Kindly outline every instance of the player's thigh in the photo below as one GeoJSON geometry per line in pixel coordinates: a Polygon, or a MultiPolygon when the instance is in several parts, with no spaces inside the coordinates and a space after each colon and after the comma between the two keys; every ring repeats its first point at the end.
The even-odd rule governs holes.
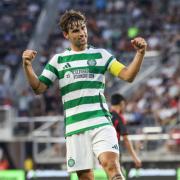
{"type": "Polygon", "coordinates": [[[92,133],[91,136],[92,134],[93,151],[95,154],[98,159],[99,157],[99,155],[106,152],[113,152],[117,154],[119,154],[119,146],[115,129],[113,128],[115,127],[108,125],[110,126],[104,126],[100,128],[95,129],[92,133]]]}
{"type": "Polygon", "coordinates": [[[66,153],[67,159],[67,168],[68,172],[75,172],[88,169],[92,169],[93,167],[93,154],[92,150],[91,139],[89,136],[88,132],[84,132],[86,133],[77,134],[67,137],[66,139],[67,155],[66,153]]]}

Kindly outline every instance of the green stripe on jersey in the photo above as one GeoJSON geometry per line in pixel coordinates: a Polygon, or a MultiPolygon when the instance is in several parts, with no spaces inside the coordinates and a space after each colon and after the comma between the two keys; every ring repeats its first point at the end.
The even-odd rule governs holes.
{"type": "Polygon", "coordinates": [[[70,62],[73,61],[84,60],[101,59],[102,57],[101,53],[91,53],[89,54],[84,53],[80,54],[76,54],[65,56],[59,56],[58,59],[58,63],[70,62]]]}
{"type": "Polygon", "coordinates": [[[64,108],[65,110],[71,108],[81,105],[85,104],[89,104],[100,103],[100,101],[99,96],[86,96],[84,97],[83,97],[71,100],[64,103],[64,108]]]}
{"type": "Polygon", "coordinates": [[[84,128],[74,131],[70,132],[65,134],[66,138],[68,136],[70,136],[74,134],[81,133],[88,130],[97,128],[107,125],[112,125],[109,123],[102,123],[104,124],[100,124],[88,127],[84,128]]]}
{"type": "Polygon", "coordinates": [[[61,95],[63,96],[68,93],[76,90],[83,89],[89,89],[87,88],[96,89],[103,89],[104,87],[104,83],[103,83],[99,81],[80,81],[78,82],[72,83],[65,86],[61,88],[61,95]]]}
{"type": "Polygon", "coordinates": [[[66,125],[72,124],[78,122],[89,119],[99,117],[105,116],[105,113],[101,110],[97,110],[95,111],[89,111],[81,113],[76,114],[66,118],[66,125]]]}
{"type": "Polygon", "coordinates": [[[47,64],[45,67],[45,69],[50,71],[55,74],[58,79],[59,75],[58,71],[55,67],[50,64],[47,64]]]}
{"type": "Polygon", "coordinates": [[[79,70],[86,70],[87,68],[88,72],[89,73],[100,74],[104,74],[106,69],[105,68],[104,66],[87,66],[85,67],[79,67],[71,68],[60,71],[59,72],[59,77],[60,79],[64,78],[64,74],[69,71],[73,72],[73,71],[81,69],[79,70]]]}
{"type": "Polygon", "coordinates": [[[52,83],[52,81],[44,76],[42,75],[41,74],[38,78],[38,79],[49,87],[52,83]]]}

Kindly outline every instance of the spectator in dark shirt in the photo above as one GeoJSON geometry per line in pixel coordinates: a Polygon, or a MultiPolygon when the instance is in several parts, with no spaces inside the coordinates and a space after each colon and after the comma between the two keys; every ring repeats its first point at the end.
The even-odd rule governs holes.
{"type": "Polygon", "coordinates": [[[131,142],[128,137],[128,133],[125,120],[123,116],[123,113],[125,109],[126,104],[126,100],[125,99],[122,95],[118,94],[113,94],[111,97],[111,107],[112,121],[117,133],[117,137],[120,143],[120,139],[122,135],[123,139],[123,140],[126,147],[128,151],[132,157],[136,167],[140,167],[142,166],[142,162],[141,161],[138,157],[135,151],[131,142]]]}

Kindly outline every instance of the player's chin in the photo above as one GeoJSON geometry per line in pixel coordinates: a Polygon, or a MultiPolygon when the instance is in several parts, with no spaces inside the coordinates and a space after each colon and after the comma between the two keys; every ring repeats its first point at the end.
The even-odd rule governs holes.
{"type": "Polygon", "coordinates": [[[78,42],[83,45],[87,44],[87,39],[83,39],[78,42]]]}
{"type": "Polygon", "coordinates": [[[78,43],[78,46],[82,46],[80,47],[85,46],[87,45],[87,41],[83,41],[82,43],[82,41],[78,43]]]}

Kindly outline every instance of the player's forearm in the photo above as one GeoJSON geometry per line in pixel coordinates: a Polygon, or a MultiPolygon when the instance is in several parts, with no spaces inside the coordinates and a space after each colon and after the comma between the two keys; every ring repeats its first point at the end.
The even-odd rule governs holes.
{"type": "Polygon", "coordinates": [[[33,69],[31,64],[25,65],[27,64],[23,64],[24,71],[27,79],[30,85],[34,91],[35,93],[39,94],[39,92],[37,91],[40,85],[40,82],[38,78],[33,69]]]}
{"type": "Polygon", "coordinates": [[[142,52],[137,51],[135,56],[132,62],[128,67],[129,73],[132,79],[134,79],[139,71],[144,57],[145,53],[140,53],[142,52]]]}
{"type": "Polygon", "coordinates": [[[123,79],[129,82],[132,82],[136,76],[140,69],[145,53],[142,53],[138,51],[137,52],[132,62],[127,67],[123,69],[119,75],[120,78],[124,77],[123,78],[123,79]]]}
{"type": "Polygon", "coordinates": [[[132,156],[133,160],[136,160],[137,158],[137,156],[132,144],[127,137],[124,139],[125,145],[126,147],[131,156],[132,156]]]}

